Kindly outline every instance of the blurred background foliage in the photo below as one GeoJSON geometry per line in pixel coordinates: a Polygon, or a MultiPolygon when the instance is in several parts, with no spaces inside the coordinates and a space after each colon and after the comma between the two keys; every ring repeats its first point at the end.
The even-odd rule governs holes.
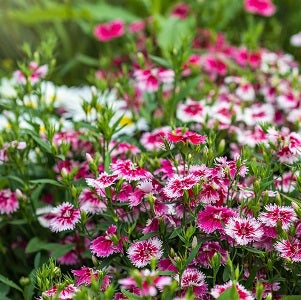
{"type": "MultiPolygon", "coordinates": [[[[92,67],[97,68],[98,61],[105,52],[101,50],[108,46],[96,40],[93,35],[93,29],[96,24],[116,19],[122,19],[128,24],[135,21],[145,19],[150,16],[158,20],[168,18],[171,10],[177,3],[182,2],[189,4],[191,8],[191,14],[198,26],[216,32],[223,32],[228,40],[236,45],[246,44],[250,47],[262,46],[274,50],[282,49],[284,51],[292,54],[301,62],[300,48],[293,48],[289,43],[290,37],[301,30],[301,1],[291,0],[273,0],[277,8],[277,12],[273,17],[267,18],[247,14],[243,8],[243,0],[186,0],[182,1],[168,0],[37,0],[0,0],[0,76],[6,75],[17,67],[17,61],[22,60],[24,54],[21,49],[21,45],[26,41],[34,50],[50,32],[57,40],[55,57],[57,61],[57,67],[53,80],[58,83],[62,83],[71,85],[82,84],[92,67]],[[260,35],[259,44],[255,35],[260,35]]],[[[120,45],[116,44],[114,50],[118,51],[120,45]]],[[[161,25],[159,30],[164,30],[161,25]]]]}

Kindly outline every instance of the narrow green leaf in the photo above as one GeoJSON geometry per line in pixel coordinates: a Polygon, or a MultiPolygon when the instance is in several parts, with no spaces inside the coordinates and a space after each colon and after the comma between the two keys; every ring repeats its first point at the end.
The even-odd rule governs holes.
{"type": "Polygon", "coordinates": [[[188,258],[185,263],[185,268],[189,265],[192,260],[196,257],[202,244],[203,243],[199,243],[195,248],[193,248],[188,257],[188,258]]]}
{"type": "Polygon", "coordinates": [[[22,287],[20,287],[12,281],[6,277],[0,274],[0,282],[1,282],[21,292],[23,292],[21,288],[22,287]]]}
{"type": "Polygon", "coordinates": [[[265,252],[251,247],[245,247],[246,250],[252,253],[259,254],[265,254],[265,252]]]}
{"type": "Polygon", "coordinates": [[[152,55],[148,55],[151,60],[160,65],[166,68],[170,69],[171,67],[170,63],[166,60],[160,57],[152,55]]]}
{"type": "Polygon", "coordinates": [[[30,183],[37,184],[41,184],[39,183],[45,184],[49,184],[61,187],[65,186],[59,182],[55,180],[46,178],[42,178],[42,179],[31,180],[30,183]]]}
{"type": "Polygon", "coordinates": [[[301,298],[301,296],[299,295],[292,295],[288,296],[285,296],[280,299],[282,300],[300,300],[301,298]]]}
{"type": "Polygon", "coordinates": [[[156,232],[152,232],[150,233],[149,233],[141,237],[138,241],[142,241],[153,237],[158,235],[158,233],[156,232]]]}

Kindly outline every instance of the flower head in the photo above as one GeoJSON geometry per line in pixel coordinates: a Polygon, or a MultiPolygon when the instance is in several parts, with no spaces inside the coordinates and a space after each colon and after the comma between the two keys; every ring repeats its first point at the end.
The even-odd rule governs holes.
{"type": "Polygon", "coordinates": [[[271,0],[245,0],[244,3],[244,4],[246,11],[251,13],[260,15],[268,17],[273,15],[275,13],[276,9],[276,8],[272,2],[271,0]]]}
{"type": "Polygon", "coordinates": [[[266,212],[261,212],[259,218],[260,221],[267,226],[272,227],[276,227],[278,223],[282,225],[281,226],[284,230],[288,230],[291,224],[298,219],[296,214],[293,208],[292,207],[284,206],[282,207],[275,204],[271,204],[266,206],[265,205],[266,212]]]}
{"type": "Polygon", "coordinates": [[[119,238],[116,234],[117,232],[117,228],[115,225],[111,225],[108,229],[103,235],[96,238],[96,239],[92,240],[90,247],[91,252],[99,257],[107,257],[114,253],[122,253],[123,251],[123,241],[124,237],[120,236],[119,238]]]}
{"type": "Polygon", "coordinates": [[[73,207],[73,205],[67,202],[65,202],[60,205],[56,207],[51,211],[52,217],[49,224],[50,229],[55,232],[59,232],[67,230],[71,230],[74,229],[75,225],[80,221],[80,210],[76,208],[73,207]]]}
{"type": "Polygon", "coordinates": [[[294,262],[301,262],[301,243],[300,239],[294,238],[290,239],[292,240],[281,240],[277,242],[274,246],[274,247],[279,253],[282,258],[286,259],[290,259],[294,262]]]}
{"type": "Polygon", "coordinates": [[[261,229],[261,225],[256,219],[249,217],[245,218],[237,217],[233,217],[228,220],[228,221],[225,227],[225,233],[232,238],[240,245],[246,245],[253,241],[255,241],[261,238],[263,234],[263,230],[261,229]]]}
{"type": "Polygon", "coordinates": [[[134,265],[139,268],[143,267],[150,263],[152,259],[160,259],[163,254],[162,247],[162,241],[161,241],[156,237],[150,239],[132,243],[127,252],[129,257],[129,258],[134,265]]]}
{"type": "MultiPolygon", "coordinates": [[[[195,299],[203,299],[202,296],[206,293],[207,289],[207,285],[205,281],[205,275],[201,272],[196,269],[190,268],[188,268],[184,270],[184,271],[181,278],[181,286],[184,293],[191,286],[195,297],[195,299]]],[[[179,280],[179,276],[177,275],[176,274],[175,278],[178,282],[179,280]]]]}
{"type": "Polygon", "coordinates": [[[18,210],[19,206],[19,201],[18,203],[16,192],[14,192],[9,189],[2,189],[4,190],[0,190],[0,213],[3,214],[9,214],[18,210]]]}
{"type": "Polygon", "coordinates": [[[238,214],[231,209],[226,207],[219,207],[208,205],[207,205],[204,210],[198,213],[197,223],[200,229],[207,233],[211,233],[215,231],[216,230],[222,231],[224,227],[224,224],[228,223],[229,218],[233,217],[237,215],[238,214]]]}
{"type": "Polygon", "coordinates": [[[95,36],[99,41],[106,42],[118,37],[123,36],[125,31],[124,28],[124,22],[121,20],[114,20],[114,21],[102,24],[97,25],[94,29],[94,34],[95,36]]]}
{"type": "MultiPolygon", "coordinates": [[[[230,280],[229,282],[224,284],[225,285],[217,285],[212,288],[210,294],[215,298],[213,299],[218,299],[222,293],[229,289],[233,286],[233,284],[230,280]]],[[[235,288],[239,296],[239,300],[254,300],[254,298],[250,292],[245,289],[245,287],[238,283],[236,283],[235,286],[235,288]]]]}
{"type": "Polygon", "coordinates": [[[122,178],[129,181],[141,180],[145,180],[149,179],[153,177],[151,173],[148,171],[142,168],[137,166],[132,162],[129,160],[118,160],[110,166],[114,176],[118,175],[118,178],[122,178]]]}

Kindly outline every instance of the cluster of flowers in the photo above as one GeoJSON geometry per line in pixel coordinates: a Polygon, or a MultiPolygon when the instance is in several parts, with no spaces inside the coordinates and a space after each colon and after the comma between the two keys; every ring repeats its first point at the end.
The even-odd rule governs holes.
{"type": "MultiPolygon", "coordinates": [[[[216,299],[229,293],[228,299],[279,299],[281,294],[301,292],[299,281],[301,257],[300,182],[298,167],[301,154],[301,137],[299,124],[301,120],[301,78],[297,64],[291,56],[262,49],[255,50],[230,45],[220,33],[214,42],[206,31],[200,30],[192,42],[192,51],[180,66],[180,73],[170,67],[155,64],[144,51],[143,64],[134,63],[127,66],[130,88],[100,92],[94,87],[71,88],[57,87],[46,81],[48,66],[30,62],[27,73],[18,69],[11,80],[3,80],[0,89],[4,112],[0,119],[4,140],[0,139],[0,165],[5,180],[0,189],[0,213],[4,224],[29,218],[50,241],[56,240],[58,246],[67,246],[65,252],[56,258],[59,265],[68,267],[70,279],[54,282],[38,277],[37,284],[48,281],[39,292],[40,299],[80,299],[92,291],[96,283],[98,295],[112,295],[107,299],[216,299]],[[194,81],[198,78],[193,91],[186,91],[171,108],[182,87],[181,83],[194,81]],[[158,99],[149,119],[142,117],[143,108],[152,99],[158,99]],[[27,169],[35,166],[52,168],[39,178],[40,169],[35,173],[27,169]],[[177,125],[172,127],[166,124],[165,116],[171,116],[177,125]],[[20,87],[31,85],[31,90],[20,97],[20,87]],[[8,110],[13,98],[18,110],[8,110]]],[[[94,34],[102,43],[125,35],[124,22],[119,20],[96,26],[94,34]]],[[[270,17],[277,8],[268,0],[247,0],[244,5],[247,11],[270,17]]],[[[5,247],[27,249],[30,244],[28,235],[18,234],[18,242],[5,247]]],[[[188,5],[178,5],[172,12],[173,17],[184,19],[189,12],[188,5]]],[[[133,33],[139,32],[139,44],[146,23],[134,23],[128,29],[133,33]]],[[[117,80],[124,75],[124,70],[118,70],[117,80]]],[[[103,73],[98,71],[97,76],[104,80],[103,73]]],[[[36,250],[47,250],[47,245],[36,250]]]]}

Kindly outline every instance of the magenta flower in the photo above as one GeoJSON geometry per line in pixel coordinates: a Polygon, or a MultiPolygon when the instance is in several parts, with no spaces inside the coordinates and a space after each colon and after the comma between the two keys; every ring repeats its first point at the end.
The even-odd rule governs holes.
{"type": "Polygon", "coordinates": [[[163,290],[165,286],[169,286],[170,285],[172,281],[170,277],[166,276],[159,276],[157,272],[148,270],[149,269],[145,269],[141,271],[139,275],[141,282],[138,284],[134,277],[129,277],[121,279],[118,280],[119,284],[125,289],[130,290],[134,290],[137,295],[144,297],[150,296],[152,297],[156,296],[158,292],[158,288],[161,292],[163,290]]]}
{"type": "MultiPolygon", "coordinates": [[[[221,294],[232,287],[233,285],[233,284],[230,280],[229,282],[224,284],[225,285],[217,285],[212,288],[210,294],[215,298],[213,299],[218,299],[221,294]]],[[[238,283],[236,283],[235,286],[237,292],[240,300],[253,300],[255,299],[250,292],[245,289],[245,287],[238,283]]]]}
{"type": "Polygon", "coordinates": [[[142,168],[135,165],[132,161],[128,160],[118,160],[114,163],[112,163],[111,168],[112,171],[114,176],[117,174],[118,178],[122,178],[129,181],[142,180],[146,180],[152,178],[153,176],[150,172],[142,168]]]}
{"type": "Polygon", "coordinates": [[[147,92],[151,93],[157,91],[159,88],[160,84],[167,83],[172,83],[174,80],[174,72],[175,71],[166,69],[160,68],[152,68],[154,69],[149,69],[143,70],[139,69],[134,72],[134,76],[136,80],[137,84],[137,88],[143,92],[147,92]]]}
{"type": "Polygon", "coordinates": [[[207,55],[206,59],[205,57],[205,64],[204,62],[205,69],[207,72],[213,75],[219,75],[223,76],[226,75],[227,71],[227,66],[221,58],[210,55],[207,55]]]}
{"type": "MultiPolygon", "coordinates": [[[[204,294],[206,293],[208,288],[206,283],[205,280],[205,275],[201,272],[196,269],[190,268],[188,268],[184,270],[184,271],[181,278],[181,286],[183,290],[183,291],[185,295],[186,290],[191,287],[193,291],[196,300],[197,299],[203,299],[204,294]]],[[[175,279],[179,282],[179,275],[175,275],[175,279]]]]}
{"type": "Polygon", "coordinates": [[[96,188],[103,189],[112,185],[118,178],[118,176],[113,174],[108,174],[105,172],[104,172],[100,174],[97,179],[87,178],[86,181],[89,187],[90,186],[96,188]]]}
{"type": "Polygon", "coordinates": [[[9,214],[15,212],[19,207],[19,201],[18,203],[16,192],[14,192],[9,189],[2,189],[4,190],[0,190],[0,213],[3,214],[9,214]]]}
{"type": "Polygon", "coordinates": [[[301,262],[301,243],[300,239],[294,238],[290,239],[292,240],[281,240],[277,242],[274,246],[274,247],[279,253],[281,257],[285,259],[289,259],[293,261],[294,262],[301,262]]]}
{"type": "Polygon", "coordinates": [[[80,210],[76,208],[73,207],[73,205],[67,202],[64,202],[64,203],[54,208],[51,212],[53,216],[50,221],[49,226],[52,231],[57,232],[74,229],[76,224],[80,221],[80,210]]]}
{"type": "Polygon", "coordinates": [[[167,139],[169,142],[176,143],[182,142],[183,143],[199,144],[203,144],[206,143],[207,137],[196,133],[197,132],[189,131],[185,131],[183,132],[182,128],[176,128],[172,133],[168,133],[167,135],[167,139]]]}
{"type": "Polygon", "coordinates": [[[250,13],[268,17],[273,15],[275,13],[276,9],[275,5],[273,4],[271,0],[245,0],[244,3],[245,10],[250,13]]]}
{"type": "Polygon", "coordinates": [[[97,195],[88,189],[83,189],[80,195],[79,196],[79,200],[80,210],[81,210],[87,213],[95,214],[99,214],[103,212],[107,209],[106,204],[101,201],[97,196],[97,195]]]}
{"type": "Polygon", "coordinates": [[[263,234],[263,229],[262,231],[261,225],[256,219],[249,217],[245,218],[237,217],[233,217],[228,220],[228,221],[225,227],[225,233],[232,238],[240,245],[246,245],[253,241],[257,241],[261,238],[263,234]]]}
{"type": "Polygon", "coordinates": [[[125,32],[124,27],[124,22],[121,20],[114,20],[114,21],[102,24],[97,25],[94,29],[94,34],[95,36],[99,41],[106,42],[118,37],[123,36],[125,32]]]}
{"type": "Polygon", "coordinates": [[[72,270],[72,272],[76,277],[76,286],[79,286],[83,284],[85,285],[89,285],[91,284],[91,280],[97,280],[99,275],[99,271],[83,266],[82,267],[80,270],[72,270]]]}
{"type": "Polygon", "coordinates": [[[186,176],[181,176],[176,174],[168,181],[166,185],[163,189],[164,194],[169,198],[174,199],[172,198],[177,198],[183,196],[185,190],[189,190],[199,182],[199,177],[192,174],[190,174],[186,176]]]}
{"type": "Polygon", "coordinates": [[[72,299],[79,290],[79,289],[72,284],[67,285],[69,286],[64,287],[64,288],[59,294],[58,299],[61,300],[67,300],[72,299]]]}
{"type": "Polygon", "coordinates": [[[282,207],[275,204],[271,204],[264,207],[268,211],[266,212],[261,212],[259,218],[260,221],[267,226],[272,227],[276,227],[278,223],[282,225],[281,226],[284,230],[288,230],[291,224],[296,221],[298,220],[297,216],[293,208],[292,207],[284,206],[282,207]]]}
{"type": "Polygon", "coordinates": [[[19,70],[15,71],[13,75],[14,78],[17,83],[22,84],[26,84],[26,80],[28,79],[31,84],[34,84],[38,82],[47,75],[48,70],[48,66],[46,65],[39,66],[36,62],[32,61],[34,62],[30,62],[28,68],[30,74],[29,74],[27,79],[25,75],[21,70],[19,70]]]}
{"type": "Polygon", "coordinates": [[[123,240],[126,239],[122,236],[118,237],[116,233],[117,233],[117,228],[115,225],[111,225],[103,235],[98,237],[91,242],[90,249],[92,253],[99,257],[107,257],[115,253],[122,253],[123,251],[123,240]]]}
{"type": "Polygon", "coordinates": [[[183,122],[195,122],[200,123],[204,122],[209,110],[204,101],[195,101],[191,99],[187,99],[185,103],[180,102],[177,109],[177,118],[181,120],[183,122]]]}
{"type": "Polygon", "coordinates": [[[152,151],[157,150],[161,150],[164,145],[164,138],[168,137],[167,136],[167,133],[170,132],[170,128],[168,127],[160,127],[162,128],[158,128],[151,132],[146,132],[142,134],[140,141],[141,143],[147,150],[152,151]]]}
{"type": "Polygon", "coordinates": [[[127,252],[129,258],[133,264],[134,265],[139,268],[143,267],[150,263],[151,259],[160,259],[163,254],[162,247],[162,241],[161,241],[156,237],[150,239],[132,243],[127,252]]]}
{"type": "Polygon", "coordinates": [[[216,230],[223,231],[224,225],[228,222],[229,218],[233,217],[237,215],[238,214],[231,209],[226,207],[218,207],[209,205],[207,206],[206,206],[204,210],[198,213],[197,224],[200,229],[209,234],[210,233],[214,232],[216,230]]]}

